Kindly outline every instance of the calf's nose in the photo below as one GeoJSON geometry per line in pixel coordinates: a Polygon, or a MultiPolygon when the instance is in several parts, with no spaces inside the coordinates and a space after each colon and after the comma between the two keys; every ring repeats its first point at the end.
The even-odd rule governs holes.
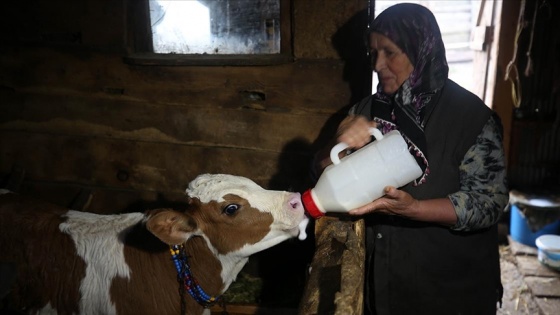
{"type": "Polygon", "coordinates": [[[303,210],[303,205],[301,199],[301,194],[299,193],[291,193],[288,198],[288,204],[290,209],[300,211],[298,210],[303,210]]]}

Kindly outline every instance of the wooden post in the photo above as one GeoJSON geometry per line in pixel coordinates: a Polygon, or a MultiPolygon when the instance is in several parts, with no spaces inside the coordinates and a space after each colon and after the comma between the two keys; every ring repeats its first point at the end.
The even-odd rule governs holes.
{"type": "Polygon", "coordinates": [[[316,250],[311,264],[309,277],[299,310],[299,314],[303,315],[332,313],[342,315],[363,315],[363,294],[365,251],[365,225],[363,219],[355,220],[327,216],[318,220],[315,227],[316,241],[316,250]]]}

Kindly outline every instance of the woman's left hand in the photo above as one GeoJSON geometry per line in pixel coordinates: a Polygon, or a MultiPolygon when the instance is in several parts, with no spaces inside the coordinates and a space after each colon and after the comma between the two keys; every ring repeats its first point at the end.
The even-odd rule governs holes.
{"type": "Polygon", "coordinates": [[[419,202],[409,194],[392,186],[387,186],[385,189],[385,195],[361,207],[349,211],[349,214],[354,215],[362,215],[368,213],[382,213],[402,216],[412,218],[417,211],[419,202]]]}
{"type": "Polygon", "coordinates": [[[382,213],[390,215],[396,215],[419,221],[431,222],[446,226],[452,226],[456,224],[457,220],[457,216],[453,205],[448,198],[441,198],[425,200],[419,200],[414,198],[408,193],[388,185],[385,189],[385,195],[361,207],[348,211],[352,215],[361,215],[369,213],[382,213]]]}

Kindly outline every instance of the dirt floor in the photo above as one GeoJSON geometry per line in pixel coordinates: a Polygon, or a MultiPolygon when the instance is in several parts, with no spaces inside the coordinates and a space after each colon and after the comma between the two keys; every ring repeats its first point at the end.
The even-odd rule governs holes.
{"type": "MultiPolygon", "coordinates": [[[[504,289],[504,294],[502,302],[502,307],[497,310],[497,315],[549,315],[542,312],[535,300],[531,291],[524,281],[524,277],[519,270],[514,256],[509,247],[510,246],[506,244],[500,246],[500,254],[502,282],[504,289]]],[[[294,309],[289,312],[285,309],[283,313],[278,314],[297,314],[297,310],[294,309]]],[[[215,308],[213,314],[221,314],[222,309],[215,308]]],[[[229,311],[235,313],[236,309],[233,309],[230,305],[229,311]]],[[[261,314],[276,314],[278,313],[258,313],[261,314]]],[[[241,313],[245,315],[250,313],[241,313]]]]}
{"type": "Polygon", "coordinates": [[[502,302],[502,308],[498,309],[497,314],[504,315],[513,314],[544,315],[537,304],[529,288],[523,279],[523,275],[519,271],[517,267],[515,258],[510,250],[508,245],[502,245],[500,248],[501,264],[502,284],[504,287],[504,296],[502,302]]]}

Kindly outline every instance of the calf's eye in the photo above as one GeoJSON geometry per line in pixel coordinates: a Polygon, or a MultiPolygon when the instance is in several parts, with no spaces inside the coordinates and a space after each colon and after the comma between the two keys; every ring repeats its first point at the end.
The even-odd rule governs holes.
{"type": "Polygon", "coordinates": [[[230,204],[225,207],[224,206],[223,213],[225,213],[227,215],[231,215],[235,214],[235,213],[240,207],[239,205],[235,204],[230,204]]]}

